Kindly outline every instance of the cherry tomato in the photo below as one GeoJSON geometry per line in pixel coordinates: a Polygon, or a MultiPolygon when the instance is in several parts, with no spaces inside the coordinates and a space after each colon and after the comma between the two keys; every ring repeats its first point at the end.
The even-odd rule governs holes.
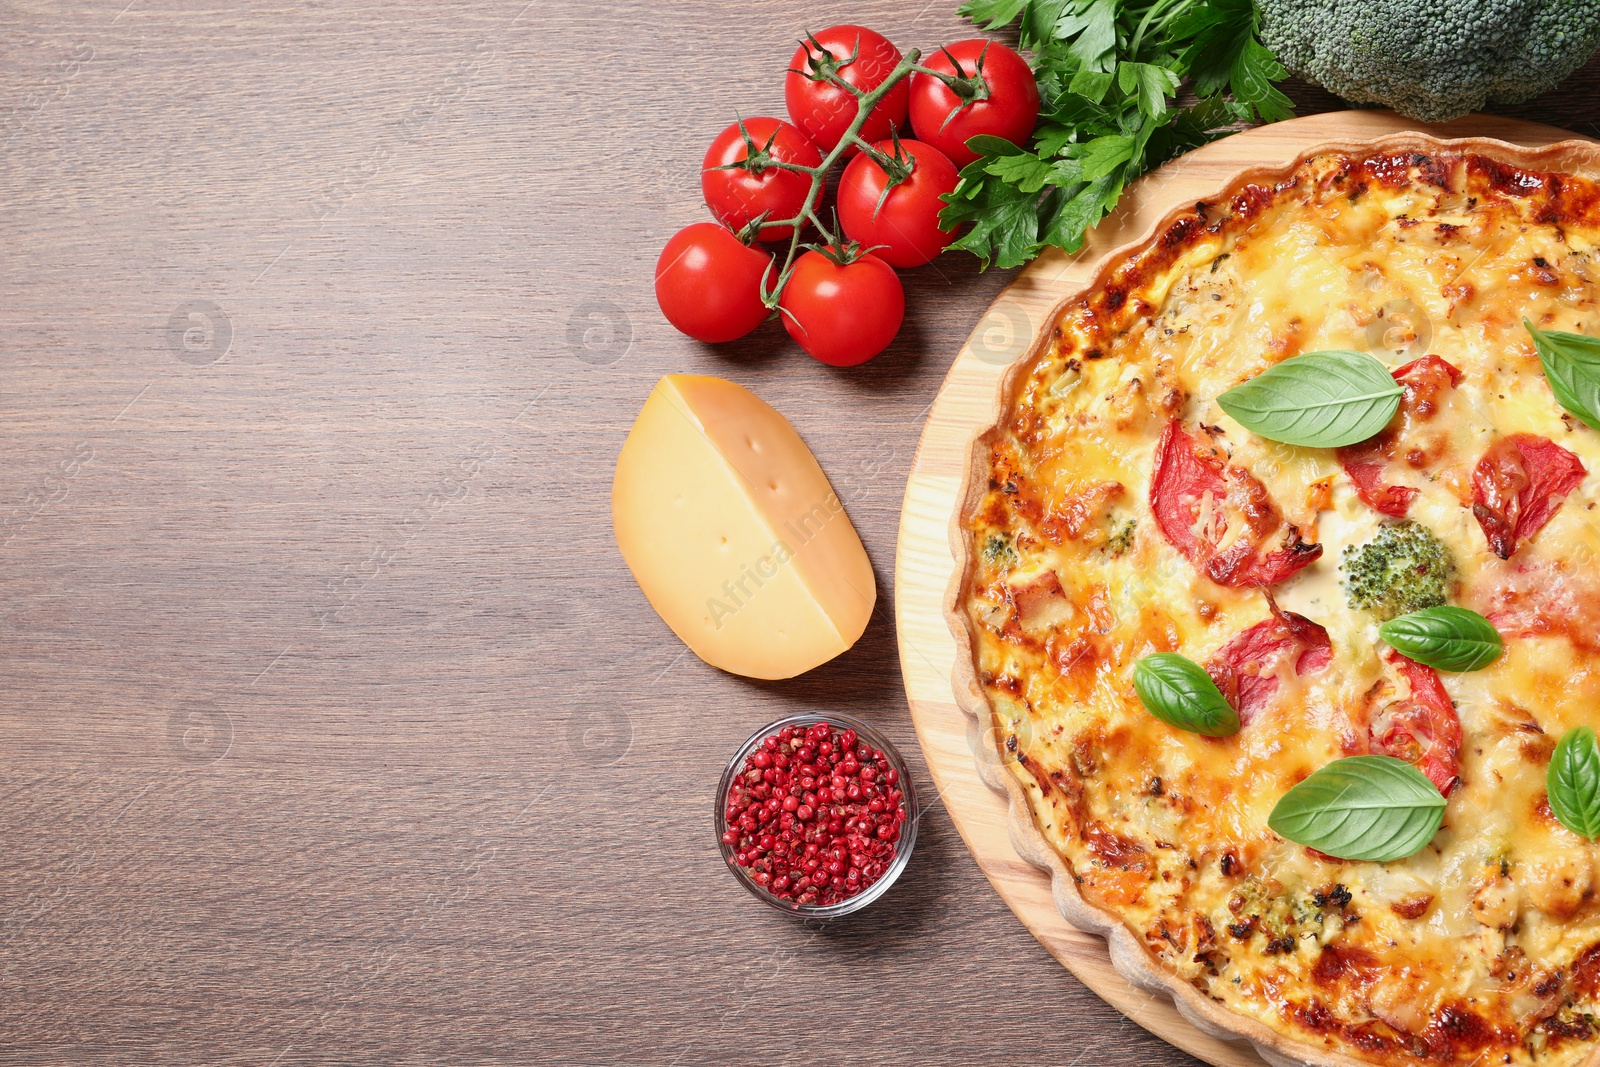
{"type": "Polygon", "coordinates": [[[943,151],[957,167],[963,167],[979,157],[965,146],[969,138],[982,134],[1000,137],[1020,146],[1025,145],[1036,123],[1040,99],[1033,73],[1020,55],[1006,46],[981,37],[957,42],[924,57],[921,64],[931,70],[960,76],[960,90],[955,90],[935,77],[921,73],[911,76],[910,119],[917,138],[943,151]]]}
{"type": "Polygon", "coordinates": [[[838,366],[851,366],[866,362],[889,345],[904,320],[904,291],[896,274],[888,264],[869,252],[842,266],[819,251],[808,251],[796,260],[780,301],[781,317],[789,334],[810,354],[823,363],[838,366]]]}
{"type": "Polygon", "coordinates": [[[671,237],[656,264],[655,285],[658,304],[675,329],[708,344],[729,341],[750,333],[767,317],[768,310],[760,298],[759,286],[764,273],[772,286],[777,281],[771,253],[744,245],[731,231],[716,223],[703,222],[690,225],[671,237]]]}
{"type": "MultiPolygon", "coordinates": [[[[875,31],[857,25],[839,25],[808,36],[793,55],[785,84],[785,101],[792,120],[825,154],[838,144],[858,113],[857,97],[828,78],[829,72],[863,91],[872,91],[884,82],[903,58],[897,47],[875,31]]],[[[911,90],[909,79],[902,79],[879,101],[865,121],[858,135],[869,142],[887,138],[892,127],[905,127],[911,90]]],[[[846,155],[859,151],[852,145],[846,155]]]]}
{"type": "MultiPolygon", "coordinates": [[[[754,117],[726,127],[713,141],[703,160],[702,186],[705,199],[713,214],[732,230],[739,230],[764,213],[770,220],[790,219],[801,212],[811,185],[811,176],[773,166],[774,161],[816,167],[822,158],[815,145],[797,127],[772,117],[754,117]]],[[[763,241],[788,240],[792,234],[792,227],[763,225],[758,236],[763,241]]]]}
{"type": "Polygon", "coordinates": [[[954,190],[958,181],[958,170],[942,152],[917,140],[902,140],[897,145],[887,140],[873,146],[890,160],[888,171],[872,156],[861,154],[845,168],[838,190],[837,201],[840,223],[846,235],[864,246],[895,268],[917,267],[934,259],[954,238],[956,227],[941,228],[938,216],[944,205],[940,198],[954,190]]]}

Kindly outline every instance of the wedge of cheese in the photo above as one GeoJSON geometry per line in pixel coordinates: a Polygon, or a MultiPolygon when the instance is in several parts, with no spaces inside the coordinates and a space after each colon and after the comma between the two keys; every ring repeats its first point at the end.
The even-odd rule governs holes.
{"type": "Polygon", "coordinates": [[[672,375],[662,379],[646,401],[619,455],[612,495],[614,529],[622,554],[651,605],[676,634],[705,662],[738,675],[767,679],[790,678],[828,661],[851,647],[863,632],[876,601],[875,580],[866,552],[840,501],[810,450],[786,419],[744,387],[712,376],[672,375]]]}

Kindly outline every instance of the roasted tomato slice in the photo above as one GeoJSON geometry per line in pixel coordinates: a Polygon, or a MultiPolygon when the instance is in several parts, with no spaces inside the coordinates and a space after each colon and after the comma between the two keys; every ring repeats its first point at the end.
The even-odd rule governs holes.
{"type": "Polygon", "coordinates": [[[1438,411],[1445,392],[1459,383],[1463,372],[1437,355],[1428,354],[1397,369],[1392,374],[1404,389],[1396,421],[1369,441],[1337,449],[1338,458],[1361,500],[1382,514],[1397,518],[1404,517],[1418,489],[1385,483],[1385,474],[1407,429],[1432,418],[1438,411]]]}
{"type": "Polygon", "coordinates": [[[1418,421],[1427,421],[1435,414],[1446,390],[1458,386],[1463,375],[1461,370],[1437,355],[1429,354],[1395,369],[1393,376],[1404,388],[1400,409],[1404,414],[1418,421]]]}
{"type": "Polygon", "coordinates": [[[1378,451],[1371,448],[1370,442],[1339,449],[1339,458],[1343,469],[1354,485],[1358,497],[1366,504],[1382,514],[1401,519],[1406,515],[1411,502],[1419,492],[1416,488],[1387,484],[1385,478],[1387,464],[1378,451]]]}
{"type": "Polygon", "coordinates": [[[1586,472],[1578,456],[1545,438],[1534,434],[1511,434],[1494,442],[1479,461],[1472,477],[1474,500],[1472,511],[1484,533],[1491,551],[1501,559],[1509,559],[1522,543],[1534,536],[1558,510],[1567,495],[1580,484],[1586,472]]]}
{"type": "Polygon", "coordinates": [[[1289,577],[1322,555],[1322,546],[1303,541],[1298,528],[1285,522],[1261,482],[1245,470],[1228,466],[1216,446],[1198,441],[1175,420],[1168,425],[1158,445],[1151,489],[1151,504],[1156,521],[1167,541],[1215,582],[1225,586],[1268,586],[1289,577]],[[1220,546],[1232,520],[1244,526],[1225,548],[1220,546]],[[1280,546],[1264,552],[1264,546],[1276,539],[1280,546]]]}
{"type": "Polygon", "coordinates": [[[1212,513],[1219,510],[1226,493],[1223,465],[1214,451],[1198,452],[1196,440],[1174,420],[1167,427],[1158,443],[1151,492],[1152,511],[1167,541],[1188,559],[1197,560],[1201,556],[1204,544],[1201,533],[1196,530],[1203,502],[1209,493],[1212,513]]]}
{"type": "Polygon", "coordinates": [[[1392,693],[1381,691],[1369,717],[1370,745],[1372,753],[1392,756],[1414,764],[1444,795],[1448,795],[1458,776],[1458,751],[1463,738],[1459,718],[1437,672],[1392,650],[1385,657],[1397,670],[1409,691],[1409,696],[1395,698],[1392,693]]]}
{"type": "Polygon", "coordinates": [[[1483,613],[1505,639],[1551,636],[1564,636],[1586,652],[1600,652],[1600,576],[1577,560],[1555,561],[1530,555],[1506,566],[1485,566],[1469,590],[1467,605],[1483,613]]]}
{"type": "Polygon", "coordinates": [[[1285,667],[1298,676],[1320,671],[1331,662],[1331,640],[1325,627],[1303,616],[1278,610],[1273,604],[1273,616],[1239,633],[1206,664],[1206,669],[1225,698],[1238,714],[1241,724],[1247,725],[1268,704],[1279,687],[1282,671],[1285,667]]]}

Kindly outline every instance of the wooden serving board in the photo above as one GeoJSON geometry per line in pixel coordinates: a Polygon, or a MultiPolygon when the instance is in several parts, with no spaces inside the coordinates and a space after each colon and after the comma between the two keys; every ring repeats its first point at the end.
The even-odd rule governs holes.
{"type": "Polygon", "coordinates": [[[1412,129],[1443,137],[1490,137],[1531,147],[1577,137],[1567,131],[1513,119],[1478,115],[1439,125],[1419,125],[1387,111],[1346,111],[1307,117],[1252,129],[1193,151],[1137,181],[1075,257],[1052,249],[1024,269],[987,310],[956,358],[932,406],[909,477],[903,504],[897,550],[895,595],[898,650],[913,721],[937,791],[981,870],[1033,935],[1078,978],[1137,1023],[1180,1048],[1218,1067],[1263,1067],[1264,1062],[1248,1044],[1208,1036],[1181,1016],[1170,999],[1134,987],[1113,969],[1104,939],[1071,926],[1053,905],[1049,874],[1021,858],[1010,840],[1008,800],[983,782],[978,765],[984,750],[974,721],[956,704],[951,687],[956,646],[942,610],[956,568],[949,542],[950,524],[969,459],[971,440],[992,423],[996,392],[1007,365],[1024,355],[1060,300],[1082,287],[1106,253],[1143,237],[1172,208],[1216,194],[1236,173],[1250,166],[1286,164],[1308,148],[1329,141],[1367,140],[1412,129]]]}

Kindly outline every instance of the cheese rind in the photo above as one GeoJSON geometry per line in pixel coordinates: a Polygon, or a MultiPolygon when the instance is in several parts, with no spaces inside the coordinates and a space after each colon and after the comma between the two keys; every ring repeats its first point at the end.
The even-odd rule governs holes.
{"type": "Polygon", "coordinates": [[[749,678],[780,679],[803,673],[847,651],[863,632],[876,601],[875,580],[866,552],[838,497],[808,447],[784,417],[741,385],[709,376],[669,375],[660,381],[644,405],[619,455],[611,496],[614,528],[621,552],[653,608],[694,653],[711,665],[749,678]]]}

